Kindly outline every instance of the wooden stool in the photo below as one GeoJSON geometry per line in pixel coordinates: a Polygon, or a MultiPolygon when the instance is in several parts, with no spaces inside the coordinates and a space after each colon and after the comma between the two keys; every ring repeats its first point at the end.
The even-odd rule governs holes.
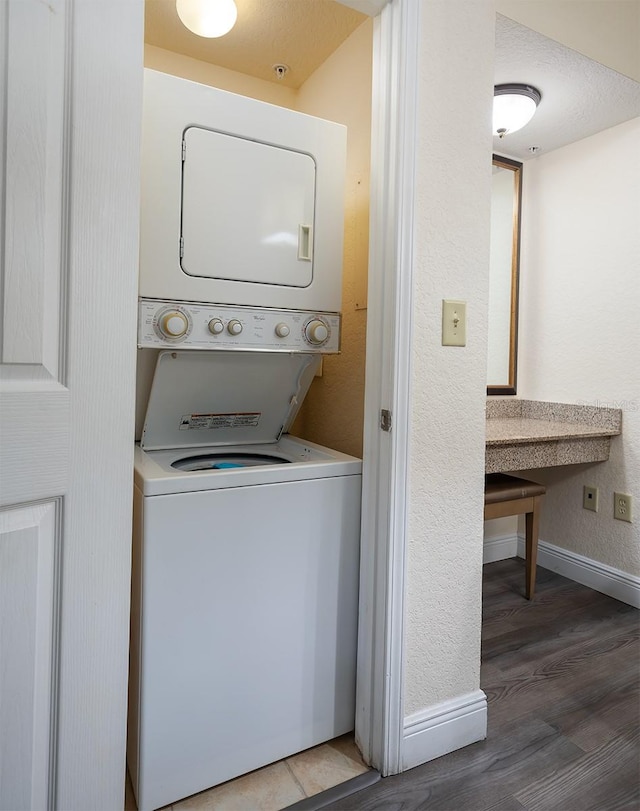
{"type": "Polygon", "coordinates": [[[525,590],[526,598],[530,600],[534,597],[535,587],[540,509],[542,496],[547,492],[544,486],[531,481],[518,478],[499,473],[485,475],[485,503],[484,516],[485,520],[515,515],[526,514],[526,579],[525,590]]]}

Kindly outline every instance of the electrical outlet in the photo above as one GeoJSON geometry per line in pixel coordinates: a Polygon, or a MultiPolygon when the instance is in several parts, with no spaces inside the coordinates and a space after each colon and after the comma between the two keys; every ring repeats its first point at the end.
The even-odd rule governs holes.
{"type": "Polygon", "coordinates": [[[633,519],[633,500],[631,495],[622,493],[614,492],[614,518],[620,520],[632,523],[633,519]]]}
{"type": "Polygon", "coordinates": [[[599,493],[597,487],[583,486],[583,508],[589,510],[596,512],[598,511],[599,493]]]}

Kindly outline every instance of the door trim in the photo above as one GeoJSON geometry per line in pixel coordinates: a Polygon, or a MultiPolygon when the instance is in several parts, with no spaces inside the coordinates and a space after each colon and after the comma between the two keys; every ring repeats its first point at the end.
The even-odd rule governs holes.
{"type": "Polygon", "coordinates": [[[413,256],[414,170],[416,155],[416,111],[420,0],[396,0],[385,7],[374,23],[370,242],[363,480],[363,505],[356,731],[356,739],[367,761],[385,776],[402,771],[402,746],[404,734],[404,624],[411,369],[411,309],[413,256]],[[382,408],[391,412],[391,430],[387,432],[379,428],[382,408]]]}

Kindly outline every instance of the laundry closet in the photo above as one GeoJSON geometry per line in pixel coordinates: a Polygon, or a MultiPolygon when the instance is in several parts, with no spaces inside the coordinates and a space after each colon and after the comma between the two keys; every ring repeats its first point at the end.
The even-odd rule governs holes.
{"type": "MultiPolygon", "coordinates": [[[[288,77],[283,82],[261,80],[239,69],[230,70],[172,51],[160,35],[145,44],[145,64],[148,68],[340,123],[347,127],[347,152],[344,203],[343,269],[340,354],[325,357],[291,432],[361,458],[364,405],[364,377],[366,342],[371,134],[371,97],[373,20],[357,15],[360,21],[352,33],[298,89],[293,88],[288,77]]],[[[151,372],[142,363],[139,385],[148,390],[151,372]]],[[[143,420],[140,405],[144,398],[138,397],[136,429],[139,438],[143,420]]],[[[311,39],[321,34],[313,29],[307,36],[311,39]]],[[[291,64],[291,74],[295,74],[295,66],[291,64]]]]}
{"type": "MultiPolygon", "coordinates": [[[[134,518],[134,537],[128,765],[140,811],[157,808],[354,729],[358,595],[362,416],[368,224],[369,118],[352,133],[325,111],[330,94],[325,76],[317,86],[318,116],[311,110],[313,93],[302,93],[304,113],[184,79],[194,61],[150,47],[145,71],[134,518]]],[[[364,23],[343,46],[342,58],[365,57],[352,105],[370,110],[371,23],[364,23]]]]}

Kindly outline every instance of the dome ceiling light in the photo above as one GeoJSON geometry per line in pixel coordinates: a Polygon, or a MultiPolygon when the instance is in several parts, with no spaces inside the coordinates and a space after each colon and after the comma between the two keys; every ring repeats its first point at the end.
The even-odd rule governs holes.
{"type": "Polygon", "coordinates": [[[237,17],[237,10],[234,0],[176,0],[176,9],[179,17],[184,26],[197,35],[206,38],[215,38],[223,36],[229,32],[235,24],[237,17]]]}
{"type": "Polygon", "coordinates": [[[501,138],[522,128],[531,120],[541,99],[541,94],[536,88],[525,84],[503,84],[494,86],[493,123],[493,133],[501,138]]]}

